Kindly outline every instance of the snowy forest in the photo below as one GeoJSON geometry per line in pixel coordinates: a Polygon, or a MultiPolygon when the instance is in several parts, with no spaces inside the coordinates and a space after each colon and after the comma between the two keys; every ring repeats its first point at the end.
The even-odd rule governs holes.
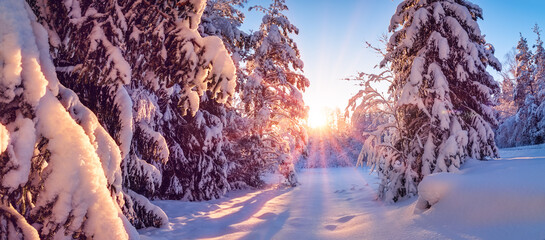
{"type": "Polygon", "coordinates": [[[519,27],[532,29],[531,42],[523,34],[501,62],[494,47],[479,26],[487,12],[470,0],[397,0],[387,4],[395,4],[378,44],[362,39],[360,45],[380,58],[373,70],[329,80],[329,84],[348,83],[357,91],[342,93],[349,97],[342,107],[315,114],[317,108],[304,94],[319,80],[310,78],[303,62],[305,42],[298,35],[306,29],[294,24],[291,4],[313,4],[282,0],[62,0],[0,0],[0,215],[0,239],[400,239],[545,239],[545,97],[545,53],[539,24],[519,27]]]}

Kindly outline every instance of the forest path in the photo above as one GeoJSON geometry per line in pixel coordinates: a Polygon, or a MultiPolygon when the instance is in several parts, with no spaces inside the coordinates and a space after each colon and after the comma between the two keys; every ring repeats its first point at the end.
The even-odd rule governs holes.
{"type": "Polygon", "coordinates": [[[299,173],[300,185],[294,188],[284,187],[279,176],[268,176],[269,187],[261,190],[232,191],[220,199],[205,202],[153,201],[169,215],[170,226],[160,229],[151,228],[139,230],[142,239],[275,239],[301,240],[312,239],[545,239],[545,212],[542,207],[545,194],[545,174],[545,144],[500,150],[501,161],[468,161],[459,174],[448,175],[449,181],[437,181],[438,185],[451,194],[444,194],[442,201],[423,213],[415,214],[416,197],[394,204],[385,204],[376,198],[378,180],[375,174],[369,175],[369,168],[341,168],[307,169],[299,173]]]}
{"type": "MultiPolygon", "coordinates": [[[[221,199],[203,202],[153,201],[168,214],[171,228],[157,229],[145,229],[140,231],[143,239],[302,239],[347,239],[392,238],[402,239],[411,228],[407,225],[412,221],[403,221],[391,215],[395,214],[402,218],[413,215],[411,209],[406,207],[415,201],[411,200],[395,205],[386,205],[380,201],[375,200],[378,180],[375,175],[370,175],[368,168],[331,168],[327,169],[308,169],[299,173],[300,186],[289,188],[279,184],[273,184],[267,189],[256,191],[233,191],[221,199]],[[390,230],[396,228],[396,233],[390,230]]],[[[281,178],[274,176],[270,182],[279,182],[281,178]]]]}

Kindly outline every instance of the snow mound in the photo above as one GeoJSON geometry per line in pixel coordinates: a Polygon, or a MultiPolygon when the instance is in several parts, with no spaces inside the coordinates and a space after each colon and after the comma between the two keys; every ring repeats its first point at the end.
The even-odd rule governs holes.
{"type": "Polygon", "coordinates": [[[545,222],[545,177],[545,145],[511,149],[504,149],[503,152],[506,158],[484,162],[474,160],[468,162],[467,166],[458,174],[448,173],[433,174],[425,178],[419,185],[419,198],[415,206],[415,213],[421,213],[425,216],[435,218],[448,218],[449,222],[476,226],[509,225],[524,222],[545,222]],[[523,153],[524,157],[514,157],[523,153]]]}

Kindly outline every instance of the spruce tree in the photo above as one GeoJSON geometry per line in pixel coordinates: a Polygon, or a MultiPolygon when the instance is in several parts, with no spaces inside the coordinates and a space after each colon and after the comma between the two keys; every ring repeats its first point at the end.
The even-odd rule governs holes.
{"type": "Polygon", "coordinates": [[[37,21],[26,2],[22,1],[1,1],[0,7],[3,11],[0,15],[0,22],[3,26],[0,32],[0,45],[4,47],[0,56],[0,147],[0,193],[2,200],[0,207],[0,238],[17,239],[59,239],[74,238],[78,239],[95,238],[104,239],[108,238],[123,239],[139,237],[122,213],[117,203],[121,186],[120,152],[115,142],[98,123],[96,117],[89,109],[82,105],[74,93],[59,83],[49,51],[47,32],[37,21]]]}
{"type": "Polygon", "coordinates": [[[228,164],[223,147],[225,139],[224,135],[225,114],[226,116],[225,108],[214,101],[206,98],[210,98],[210,94],[206,94],[202,96],[200,109],[196,112],[195,116],[187,115],[180,119],[181,123],[177,127],[173,133],[182,132],[183,134],[166,134],[167,138],[172,138],[176,140],[177,146],[183,152],[177,153],[182,158],[174,158],[169,160],[165,165],[161,167],[163,174],[163,183],[158,194],[161,198],[170,199],[182,199],[192,201],[198,201],[214,199],[223,196],[230,188],[227,178],[228,164]]]}
{"type": "MultiPolygon", "coordinates": [[[[199,30],[203,36],[217,36],[222,39],[234,62],[237,69],[237,84],[233,104],[225,107],[225,115],[219,116],[224,124],[224,143],[223,141],[224,153],[228,161],[228,180],[231,188],[261,187],[263,183],[261,176],[267,169],[262,153],[263,144],[258,134],[252,131],[251,124],[252,120],[244,110],[244,103],[240,101],[241,95],[248,78],[248,74],[243,66],[247,61],[248,56],[254,47],[251,43],[251,35],[240,30],[240,27],[244,20],[244,15],[240,10],[246,2],[245,0],[213,0],[207,2],[207,6],[203,14],[202,22],[199,27],[199,30]]],[[[205,106],[218,107],[213,102],[204,103],[205,106]]]]}
{"type": "Polygon", "coordinates": [[[505,135],[507,140],[505,146],[517,146],[535,144],[543,141],[540,136],[538,113],[539,101],[537,96],[538,90],[538,81],[542,78],[537,75],[543,75],[542,70],[539,66],[543,60],[541,55],[543,55],[543,49],[538,28],[534,28],[537,34],[536,50],[536,54],[533,54],[528,47],[527,41],[522,35],[517,46],[516,64],[515,78],[516,82],[514,98],[517,109],[516,115],[504,126],[500,129],[505,131],[505,135]]]}
{"type": "Polygon", "coordinates": [[[515,73],[516,84],[514,96],[514,100],[516,105],[519,110],[524,107],[527,97],[533,98],[535,90],[533,74],[534,72],[534,66],[532,63],[532,57],[533,55],[531,51],[528,47],[527,40],[521,34],[517,47],[517,51],[516,59],[517,67],[515,73]]]}
{"type": "Polygon", "coordinates": [[[467,158],[485,159],[498,156],[492,127],[496,122],[491,106],[493,102],[492,95],[498,92],[499,87],[487,70],[488,65],[499,71],[501,66],[497,59],[493,56],[494,48],[486,42],[476,21],[482,17],[482,10],[477,6],[465,0],[436,0],[432,1],[406,0],[399,4],[390,24],[389,30],[392,34],[382,66],[389,64],[394,74],[393,83],[390,88],[394,98],[395,114],[397,126],[390,126],[396,129],[389,146],[385,146],[376,141],[368,149],[387,148],[368,160],[377,170],[381,179],[379,193],[386,201],[397,201],[417,194],[417,184],[428,174],[439,172],[455,172],[467,158]]]}
{"type": "Polygon", "coordinates": [[[298,154],[304,147],[306,140],[306,135],[302,122],[307,113],[301,94],[309,84],[308,80],[302,73],[303,63],[300,58],[299,51],[295,42],[289,35],[298,33],[298,28],[294,26],[282,12],[288,10],[284,0],[274,0],[269,7],[257,6],[250,8],[263,12],[264,16],[260,29],[252,35],[252,45],[255,50],[253,54],[249,56],[247,65],[249,76],[245,83],[241,98],[245,107],[245,114],[253,120],[252,132],[259,138],[257,143],[261,144],[262,155],[268,165],[279,167],[280,171],[286,178],[288,183],[293,186],[297,184],[293,163],[298,154]]]}
{"type": "MultiPolygon", "coordinates": [[[[502,81],[501,84],[501,92],[496,96],[497,104],[495,107],[497,114],[498,121],[502,124],[506,119],[516,114],[517,109],[514,102],[515,81],[516,65],[516,61],[515,57],[516,53],[514,47],[509,53],[505,55],[505,60],[501,74],[502,81]]],[[[498,134],[503,134],[496,130],[496,137],[498,137],[498,134]]],[[[495,142],[500,145],[498,141],[495,142]]]]}
{"type": "Polygon", "coordinates": [[[533,59],[534,59],[535,68],[534,78],[536,103],[537,107],[534,113],[533,121],[531,126],[534,128],[533,134],[534,144],[540,144],[545,142],[545,75],[545,51],[541,37],[541,30],[537,24],[536,24],[533,29],[537,36],[536,43],[534,44],[535,52],[533,59]]]}
{"type": "Polygon", "coordinates": [[[515,114],[516,112],[514,104],[513,92],[514,94],[515,85],[512,79],[504,77],[502,82],[501,83],[501,93],[499,94],[498,103],[498,107],[495,109],[499,111],[499,115],[498,120],[503,120],[515,114]]]}
{"type": "MultiPolygon", "coordinates": [[[[545,53],[539,27],[536,24],[533,29],[537,36],[536,42],[533,46],[535,53],[531,53],[526,40],[522,35],[517,45],[517,52],[514,63],[515,67],[514,74],[515,83],[513,96],[515,104],[516,114],[508,118],[499,126],[497,140],[499,146],[504,147],[510,147],[544,143],[545,139],[545,106],[543,103],[543,87],[545,83],[545,53]]],[[[509,86],[504,84],[504,91],[508,90],[509,86]]],[[[501,106],[506,104],[502,102],[501,106]]]]}
{"type": "Polygon", "coordinates": [[[182,141],[177,136],[184,132],[172,132],[173,128],[179,130],[185,115],[195,115],[199,108],[201,96],[208,91],[211,99],[223,103],[233,96],[235,83],[235,68],[220,39],[215,37],[202,37],[197,30],[206,1],[72,1],[71,5],[55,1],[46,1],[39,6],[40,18],[49,31],[52,52],[60,81],[75,91],[84,105],[97,114],[99,121],[121,148],[123,188],[124,201],[119,201],[125,213],[135,227],[160,226],[166,223],[166,215],[146,199],[160,196],[159,190],[163,179],[163,167],[170,159],[183,159],[182,141]]]}
{"type": "Polygon", "coordinates": [[[541,103],[545,98],[545,51],[541,37],[541,30],[537,24],[532,28],[537,37],[536,42],[533,47],[535,48],[535,53],[533,56],[533,62],[535,66],[534,75],[533,73],[534,80],[533,80],[535,87],[535,92],[536,102],[541,103]]]}

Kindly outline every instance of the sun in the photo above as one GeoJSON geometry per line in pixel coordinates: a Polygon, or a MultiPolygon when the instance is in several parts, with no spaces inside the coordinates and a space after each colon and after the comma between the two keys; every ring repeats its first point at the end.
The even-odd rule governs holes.
{"type": "Polygon", "coordinates": [[[307,120],[308,122],[309,127],[314,128],[320,128],[325,127],[328,123],[328,121],[327,112],[325,108],[315,107],[311,107],[309,110],[309,115],[307,120]]]}

